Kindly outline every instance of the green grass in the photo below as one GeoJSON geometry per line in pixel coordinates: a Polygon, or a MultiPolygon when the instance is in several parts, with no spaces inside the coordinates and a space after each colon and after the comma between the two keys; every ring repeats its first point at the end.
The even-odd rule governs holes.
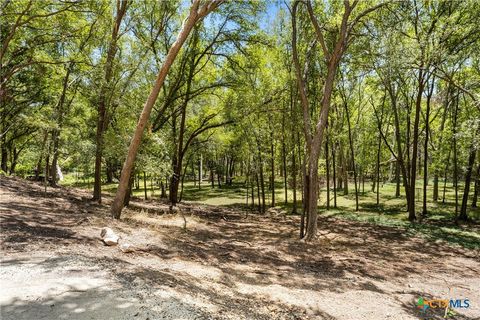
{"type": "MultiPolygon", "coordinates": [[[[451,183],[447,183],[445,203],[442,203],[443,183],[440,183],[440,202],[432,201],[433,184],[429,185],[427,194],[428,200],[427,207],[429,214],[426,220],[412,224],[407,220],[406,202],[403,196],[403,187],[399,198],[395,197],[395,184],[387,183],[380,186],[380,198],[379,205],[376,204],[376,193],[371,191],[371,185],[366,183],[364,192],[359,187],[359,212],[355,211],[355,198],[354,185],[350,182],[349,187],[350,194],[344,195],[340,189],[337,193],[337,208],[333,208],[333,190],[330,191],[330,209],[326,210],[326,188],[321,189],[319,203],[319,213],[324,216],[371,223],[377,225],[397,227],[402,228],[409,234],[419,235],[433,241],[442,240],[468,248],[480,248],[480,236],[478,222],[480,215],[480,209],[474,208],[468,207],[469,215],[476,223],[458,226],[453,223],[455,208],[455,192],[451,183]]],[[[224,184],[219,188],[216,183],[213,189],[208,181],[203,182],[201,188],[190,181],[184,183],[183,200],[189,202],[231,207],[239,207],[246,208],[246,189],[242,178],[237,177],[231,187],[224,184]]],[[[276,205],[291,214],[293,207],[293,192],[290,188],[287,193],[288,201],[285,205],[285,196],[282,182],[278,180],[275,184],[275,193],[276,205]]],[[[76,178],[73,174],[66,176],[62,184],[93,190],[93,179],[85,180],[76,178]]],[[[416,208],[419,214],[422,210],[422,204],[423,194],[421,188],[423,182],[417,181],[416,208]]],[[[147,179],[147,198],[160,198],[160,188],[155,185],[152,193],[150,181],[147,179]]],[[[143,180],[140,180],[140,188],[133,190],[133,195],[140,198],[144,198],[143,180]]],[[[116,192],[117,184],[102,185],[102,192],[112,193],[116,192]]],[[[301,193],[297,189],[297,212],[301,212],[301,193]]],[[[266,186],[266,203],[268,207],[271,203],[271,191],[266,186]]],[[[459,186],[459,201],[461,204],[461,197],[464,186],[459,186]]],[[[255,200],[258,205],[257,193],[255,189],[255,200]]]]}

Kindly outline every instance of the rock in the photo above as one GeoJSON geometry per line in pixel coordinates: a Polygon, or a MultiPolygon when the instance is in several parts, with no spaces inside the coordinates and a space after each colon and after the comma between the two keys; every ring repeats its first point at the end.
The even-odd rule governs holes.
{"type": "Polygon", "coordinates": [[[109,246],[117,245],[119,240],[119,236],[114,233],[113,230],[107,227],[106,227],[101,230],[101,234],[100,235],[104,243],[109,246]]]}
{"type": "Polygon", "coordinates": [[[136,248],[132,245],[128,243],[121,243],[119,247],[122,252],[126,253],[130,253],[136,251],[136,248]]]}

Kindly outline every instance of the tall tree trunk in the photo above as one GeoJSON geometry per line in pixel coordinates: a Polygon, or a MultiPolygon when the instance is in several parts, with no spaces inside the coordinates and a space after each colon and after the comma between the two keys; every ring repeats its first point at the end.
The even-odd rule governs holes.
{"type": "Polygon", "coordinates": [[[381,134],[379,132],[379,136],[377,150],[376,169],[376,202],[377,208],[379,205],[379,193],[380,175],[380,163],[381,149],[381,145],[382,141],[381,138],[381,134]]]}
{"type": "Polygon", "coordinates": [[[335,146],[336,145],[332,144],[332,159],[333,177],[333,183],[334,201],[334,208],[337,208],[337,194],[336,175],[336,171],[335,150],[335,146]]]}
{"type": "Polygon", "coordinates": [[[143,171],[143,178],[144,192],[144,196],[145,200],[148,200],[147,191],[147,184],[146,173],[147,172],[143,171]]]}
{"type": "Polygon", "coordinates": [[[415,208],[415,194],[417,167],[418,148],[419,132],[419,122],[420,118],[422,97],[423,95],[425,83],[424,78],[423,62],[420,66],[418,78],[418,90],[416,98],[415,107],[415,113],[413,133],[413,138],[412,151],[410,171],[410,200],[408,211],[409,212],[408,217],[409,221],[414,221],[416,219],[415,208]]]}
{"type": "Polygon", "coordinates": [[[446,163],[445,167],[444,176],[443,196],[442,197],[442,204],[445,204],[446,187],[447,181],[447,177],[449,164],[451,152],[451,149],[450,149],[448,154],[446,163]]]}
{"type": "Polygon", "coordinates": [[[7,173],[8,163],[8,152],[6,144],[6,134],[2,136],[1,151],[1,170],[6,173],[7,173]]]}
{"type": "Polygon", "coordinates": [[[10,166],[10,170],[9,171],[11,175],[15,174],[15,170],[18,160],[19,155],[21,151],[21,150],[16,148],[16,146],[13,146],[12,151],[12,158],[10,166]]]}
{"type": "Polygon", "coordinates": [[[258,212],[262,213],[261,197],[260,193],[260,189],[259,174],[257,169],[255,173],[257,189],[258,208],[258,212]]]}
{"type": "MultiPolygon", "coordinates": [[[[450,85],[447,88],[446,95],[444,103],[444,110],[441,123],[439,132],[440,136],[439,142],[438,144],[438,148],[441,148],[443,140],[443,135],[444,127],[445,125],[448,112],[448,108],[450,100],[450,90],[451,92],[450,85]]],[[[433,193],[433,199],[436,203],[438,201],[439,187],[439,179],[440,169],[437,167],[434,171],[433,193]]]]}
{"type": "Polygon", "coordinates": [[[480,164],[478,164],[477,167],[476,177],[474,185],[474,193],[471,206],[473,208],[477,208],[477,202],[480,186],[480,164]]]}
{"type": "Polygon", "coordinates": [[[42,161],[44,156],[46,152],[46,146],[48,138],[48,130],[44,130],[44,134],[42,142],[41,152],[38,160],[36,165],[35,176],[35,180],[37,181],[39,180],[39,176],[42,171],[42,161]]]}
{"type": "Polygon", "coordinates": [[[249,178],[251,189],[250,188],[251,193],[252,205],[252,212],[255,208],[255,186],[254,177],[254,173],[251,167],[250,162],[250,157],[249,160],[248,168],[249,168],[247,175],[248,174],[250,178],[249,178]]]}
{"type": "MultiPolygon", "coordinates": [[[[295,151],[295,143],[294,143],[293,144],[293,149],[291,153],[292,155],[292,175],[291,173],[292,179],[293,199],[292,214],[296,214],[297,212],[297,175],[298,177],[297,169],[295,151]]],[[[294,142],[294,140],[294,134],[292,130],[292,141],[294,142]]]]}
{"type": "Polygon", "coordinates": [[[271,207],[275,207],[275,161],[275,157],[274,140],[273,131],[271,131],[271,144],[270,149],[271,156],[270,154],[271,166],[271,207]]]}
{"type": "Polygon", "coordinates": [[[201,154],[200,153],[199,169],[199,173],[198,188],[201,189],[201,185],[203,178],[203,155],[201,154]]]}
{"type": "MultiPolygon", "coordinates": [[[[353,139],[351,130],[350,115],[347,103],[345,101],[344,105],[347,118],[349,142],[352,160],[354,177],[355,196],[356,204],[356,211],[360,210],[359,209],[358,189],[357,182],[357,174],[355,160],[354,150],[353,143],[353,139]]],[[[377,199],[378,197],[378,191],[377,193],[377,199]]]]}
{"type": "Polygon", "coordinates": [[[181,175],[181,184],[180,195],[178,201],[178,202],[182,202],[182,200],[184,192],[184,182],[187,171],[188,166],[190,161],[191,161],[191,155],[187,160],[187,161],[184,167],[183,172],[181,175]]]}
{"type": "Polygon", "coordinates": [[[303,125],[306,144],[305,162],[307,163],[307,171],[305,177],[308,181],[305,190],[305,198],[307,217],[307,225],[305,237],[306,242],[316,237],[318,212],[317,213],[318,193],[318,163],[324,136],[325,129],[327,122],[335,78],[341,58],[347,47],[349,32],[349,20],[350,14],[353,8],[347,1],[344,5],[344,12],[333,49],[330,53],[325,43],[322,30],[316,17],[310,2],[306,3],[310,19],[314,27],[315,32],[323,50],[327,69],[326,76],[323,82],[323,87],[320,104],[320,112],[313,131],[311,125],[310,110],[305,83],[300,67],[297,50],[296,27],[296,12],[299,1],[295,1],[292,7],[292,53],[295,70],[295,74],[300,95],[301,104],[303,113],[303,125]]]}
{"type": "Polygon", "coordinates": [[[435,85],[434,79],[432,79],[432,83],[428,90],[425,118],[425,130],[424,153],[424,170],[423,175],[424,173],[423,180],[423,205],[422,216],[428,215],[427,208],[427,196],[428,174],[428,146],[430,130],[429,122],[431,98],[433,94],[434,85],[435,85]]]}
{"type": "Polygon", "coordinates": [[[454,177],[453,177],[455,192],[455,220],[459,219],[458,218],[458,166],[457,159],[458,161],[457,154],[457,139],[456,135],[457,131],[457,121],[458,109],[459,101],[459,97],[457,94],[456,100],[456,104],[454,109],[453,134],[453,151],[454,173],[454,177]]]}
{"type": "MultiPolygon", "coordinates": [[[[398,94],[398,90],[396,90],[394,85],[389,74],[385,78],[384,84],[390,98],[394,119],[395,136],[396,142],[395,144],[397,149],[396,159],[400,167],[407,204],[407,210],[410,216],[411,207],[415,208],[415,204],[412,205],[412,199],[410,195],[410,171],[408,145],[409,147],[408,138],[408,134],[407,134],[406,151],[407,159],[404,158],[404,154],[402,146],[401,132],[400,127],[400,120],[397,103],[398,94]]],[[[407,118],[407,132],[409,131],[409,122],[407,118]]],[[[379,131],[381,128],[379,125],[379,131]]]]}
{"type": "Polygon", "coordinates": [[[211,184],[211,188],[214,188],[215,187],[214,174],[213,164],[211,160],[210,162],[209,168],[210,170],[210,177],[209,179],[211,184]]]}
{"type": "Polygon", "coordinates": [[[341,146],[340,149],[340,156],[341,168],[341,173],[343,177],[343,193],[344,195],[348,195],[349,193],[348,178],[348,169],[347,160],[344,154],[343,150],[343,146],[341,146]]]}
{"type": "Polygon", "coordinates": [[[196,44],[198,40],[198,34],[196,30],[194,30],[191,41],[192,47],[190,54],[190,62],[187,77],[185,96],[182,104],[180,107],[181,112],[180,125],[178,136],[178,143],[175,145],[176,137],[176,125],[175,127],[176,118],[172,117],[174,141],[174,152],[176,153],[173,158],[173,173],[170,185],[170,191],[169,198],[171,206],[175,206],[178,202],[178,190],[180,182],[184,155],[186,150],[186,146],[184,146],[184,141],[186,125],[187,108],[190,97],[191,87],[194,75],[196,57],[195,52],[196,44]]]}
{"type": "Polygon", "coordinates": [[[113,64],[117,50],[117,42],[119,38],[119,31],[122,20],[125,15],[127,8],[129,4],[127,0],[117,0],[116,5],[116,18],[112,30],[111,37],[107,54],[105,65],[104,82],[101,87],[99,97],[97,121],[96,140],[95,165],[94,187],[93,194],[93,200],[97,201],[101,204],[101,171],[103,151],[104,146],[103,145],[104,133],[107,126],[107,109],[108,111],[107,101],[108,91],[112,90],[111,85],[113,74],[113,64]]]}
{"type": "MultiPolygon", "coordinates": [[[[467,206],[470,187],[470,185],[472,174],[473,169],[475,161],[475,158],[477,151],[475,146],[473,142],[470,147],[470,151],[469,155],[468,164],[466,169],[465,178],[465,183],[464,190],[461,207],[460,214],[458,217],[458,220],[467,221],[468,219],[467,210],[467,206]]],[[[480,133],[480,126],[477,131],[477,135],[479,135],[480,133]]]]}
{"type": "Polygon", "coordinates": [[[160,198],[164,199],[165,197],[166,199],[166,193],[165,186],[162,180],[160,183],[161,193],[160,198]]]}
{"type": "Polygon", "coordinates": [[[288,179],[287,172],[286,147],[284,139],[283,138],[282,145],[282,152],[283,164],[283,168],[284,188],[284,201],[285,207],[288,203],[288,179]]]}
{"type": "Polygon", "coordinates": [[[142,136],[151,112],[168,72],[186,39],[197,22],[222,3],[215,0],[208,1],[202,4],[200,0],[194,0],[191,6],[189,14],[187,18],[184,22],[177,38],[169,50],[166,56],[163,64],[159,72],[153,88],[144,106],[131,141],[126,159],[124,163],[118,189],[114,200],[111,207],[111,212],[113,217],[119,219],[123,205],[123,200],[127,191],[128,183],[138,150],[141,143],[142,136]]]}
{"type": "Polygon", "coordinates": [[[437,172],[434,172],[433,185],[433,198],[434,202],[436,202],[438,201],[439,187],[439,177],[437,172]]]}
{"type": "Polygon", "coordinates": [[[326,169],[326,176],[327,200],[326,202],[327,210],[330,209],[330,172],[329,153],[329,139],[328,126],[328,122],[327,125],[327,129],[325,149],[326,169]]]}
{"type": "Polygon", "coordinates": [[[69,81],[70,75],[73,70],[74,62],[70,62],[63,80],[61,96],[56,109],[56,115],[57,127],[53,131],[52,135],[53,147],[53,155],[51,175],[52,180],[51,182],[52,186],[57,186],[57,170],[59,153],[60,139],[60,134],[63,124],[64,111],[65,103],[69,81]]]}
{"type": "Polygon", "coordinates": [[[261,156],[262,155],[259,155],[260,181],[261,190],[262,200],[261,213],[265,213],[266,209],[266,205],[265,188],[264,172],[263,167],[263,162],[261,156]]]}
{"type": "Polygon", "coordinates": [[[400,197],[400,167],[399,162],[397,159],[395,166],[395,178],[396,182],[395,195],[396,198],[400,197]]]}
{"type": "Polygon", "coordinates": [[[286,140],[287,138],[285,133],[286,127],[285,122],[285,118],[287,111],[286,104],[284,104],[284,107],[282,115],[282,161],[283,167],[284,189],[284,205],[286,206],[288,203],[288,185],[287,166],[287,157],[286,144],[286,140]]]}

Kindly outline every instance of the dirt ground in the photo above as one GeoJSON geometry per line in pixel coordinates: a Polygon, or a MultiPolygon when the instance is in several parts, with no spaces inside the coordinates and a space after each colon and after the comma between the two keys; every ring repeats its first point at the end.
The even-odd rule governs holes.
{"type": "Polygon", "coordinates": [[[2,254],[0,273],[0,319],[9,319],[264,319],[443,319],[444,309],[429,309],[424,313],[415,305],[418,298],[470,299],[470,309],[453,309],[448,316],[452,319],[480,319],[480,256],[478,251],[408,236],[400,229],[333,218],[319,218],[320,237],[311,244],[298,241],[298,217],[260,216],[225,208],[195,205],[182,205],[180,214],[168,214],[166,205],[136,200],[125,211],[121,221],[113,221],[108,214],[108,197],[101,206],[90,202],[88,193],[78,189],[49,188],[46,194],[41,185],[14,178],[0,177],[0,205],[2,254]],[[121,236],[121,242],[128,242],[143,250],[132,253],[123,253],[116,247],[105,247],[99,239],[100,229],[107,225],[121,236]],[[182,214],[187,221],[184,231],[182,214]]]}

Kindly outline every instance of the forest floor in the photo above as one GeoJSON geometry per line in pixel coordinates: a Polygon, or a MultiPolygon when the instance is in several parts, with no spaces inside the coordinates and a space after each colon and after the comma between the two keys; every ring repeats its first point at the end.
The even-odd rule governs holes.
{"type": "MultiPolygon", "coordinates": [[[[480,251],[478,246],[468,247],[453,244],[440,239],[428,239],[401,227],[385,226],[333,216],[319,216],[319,237],[311,243],[298,241],[299,217],[287,216],[272,211],[265,215],[249,214],[233,207],[183,204],[178,214],[169,214],[167,205],[152,201],[133,200],[130,207],[125,209],[120,222],[109,218],[108,209],[112,198],[106,197],[102,206],[89,201],[90,195],[87,191],[73,188],[48,188],[46,193],[41,185],[16,178],[0,177],[0,205],[2,254],[0,272],[0,319],[245,319],[443,319],[445,309],[427,309],[424,314],[416,305],[418,298],[433,299],[469,299],[471,307],[448,310],[449,319],[480,319],[480,251]],[[128,242],[143,250],[125,254],[117,247],[105,247],[99,238],[101,227],[110,226],[121,238],[121,242],[128,242]]],[[[468,227],[479,233],[478,223],[468,227]]],[[[441,225],[430,227],[441,229],[441,225]]]]}

